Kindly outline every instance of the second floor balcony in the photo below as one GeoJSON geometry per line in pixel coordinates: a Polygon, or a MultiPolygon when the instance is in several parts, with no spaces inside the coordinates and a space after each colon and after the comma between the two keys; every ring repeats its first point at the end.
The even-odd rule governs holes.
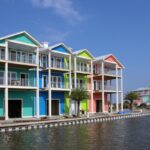
{"type": "Polygon", "coordinates": [[[8,53],[8,60],[13,62],[17,62],[29,64],[36,64],[36,54],[34,53],[30,53],[23,51],[15,51],[10,49],[8,53]]]}
{"type": "Polygon", "coordinates": [[[28,79],[24,79],[19,78],[15,79],[8,79],[8,85],[11,86],[25,87],[36,87],[36,81],[34,80],[28,79]]]}

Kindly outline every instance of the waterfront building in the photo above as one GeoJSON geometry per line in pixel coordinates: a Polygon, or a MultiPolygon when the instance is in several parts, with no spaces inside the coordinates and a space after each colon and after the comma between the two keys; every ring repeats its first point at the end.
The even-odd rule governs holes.
{"type": "Polygon", "coordinates": [[[33,116],[39,117],[39,87],[38,83],[39,79],[39,49],[41,45],[38,41],[29,34],[27,32],[23,31],[15,34],[13,34],[0,38],[0,117],[5,119],[12,118],[18,118],[35,117],[33,116]]]}
{"type": "Polygon", "coordinates": [[[138,94],[139,95],[139,99],[137,100],[135,100],[135,104],[136,102],[139,106],[141,103],[150,103],[150,85],[149,87],[141,88],[139,88],[133,91],[134,92],[138,94]]]}
{"type": "Polygon", "coordinates": [[[123,110],[123,78],[122,71],[124,67],[115,56],[111,54],[95,58],[90,52],[89,50],[85,49],[79,50],[74,52],[70,47],[63,43],[59,43],[55,45],[49,46],[46,42],[42,44],[25,31],[13,34],[0,38],[0,117],[7,120],[10,118],[31,118],[36,117],[36,118],[48,116],[49,117],[54,116],[58,116],[66,114],[76,115],[77,111],[77,103],[69,98],[70,93],[73,88],[83,88],[88,91],[90,97],[81,102],[80,110],[84,113],[91,112],[91,113],[100,112],[109,112],[109,103],[110,107],[113,100],[113,95],[115,95],[116,111],[117,113],[119,110],[119,100],[121,104],[121,110],[123,110]]]}
{"type": "Polygon", "coordinates": [[[110,54],[102,56],[95,58],[95,60],[93,62],[93,108],[92,112],[112,112],[113,98],[114,96],[116,107],[116,112],[120,111],[119,110],[119,102],[121,105],[121,109],[123,112],[123,75],[122,71],[124,68],[124,67],[121,63],[114,55],[110,54]],[[120,103],[119,101],[120,99],[120,103]]]}

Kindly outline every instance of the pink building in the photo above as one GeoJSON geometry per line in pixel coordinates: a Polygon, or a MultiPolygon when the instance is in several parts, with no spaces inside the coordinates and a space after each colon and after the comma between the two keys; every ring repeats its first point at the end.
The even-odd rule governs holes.
{"type": "Polygon", "coordinates": [[[123,75],[122,71],[124,68],[124,67],[114,55],[111,54],[99,57],[97,57],[93,62],[93,76],[92,74],[93,82],[93,89],[91,93],[91,97],[89,101],[89,111],[93,113],[98,112],[112,112],[112,103],[115,103],[116,105],[116,112],[120,111],[119,108],[119,103],[121,106],[121,111],[123,111],[123,75]]]}

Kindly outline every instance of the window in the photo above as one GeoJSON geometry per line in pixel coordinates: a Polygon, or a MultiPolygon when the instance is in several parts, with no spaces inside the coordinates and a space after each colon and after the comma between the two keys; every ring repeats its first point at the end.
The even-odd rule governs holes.
{"type": "Polygon", "coordinates": [[[11,49],[10,56],[11,61],[16,61],[16,51],[12,50],[11,49]]]}
{"type": "Polygon", "coordinates": [[[61,88],[62,84],[62,78],[59,76],[52,76],[51,79],[52,88],[61,88]]]}
{"type": "Polygon", "coordinates": [[[16,76],[16,72],[8,72],[8,84],[11,85],[15,85],[17,74],[16,76]]]}
{"type": "Polygon", "coordinates": [[[62,66],[62,59],[60,58],[56,58],[56,66],[57,68],[61,68],[62,66]]]}
{"type": "Polygon", "coordinates": [[[25,64],[27,59],[27,54],[24,52],[22,52],[22,60],[25,64]]]}
{"type": "Polygon", "coordinates": [[[0,59],[4,60],[5,58],[5,50],[4,49],[0,49],[0,59]]]}
{"type": "Polygon", "coordinates": [[[33,54],[29,54],[29,63],[31,63],[32,65],[33,61],[33,54]]]}
{"type": "Polygon", "coordinates": [[[21,52],[19,51],[17,51],[17,61],[20,62],[21,60],[21,52]]]}
{"type": "Polygon", "coordinates": [[[0,85],[3,85],[4,83],[4,72],[2,71],[0,71],[0,85]]]}
{"type": "Polygon", "coordinates": [[[93,73],[96,74],[96,65],[93,65],[93,73]]]}
{"type": "Polygon", "coordinates": [[[45,68],[47,68],[47,57],[48,56],[44,55],[42,57],[42,66],[45,68]]]}

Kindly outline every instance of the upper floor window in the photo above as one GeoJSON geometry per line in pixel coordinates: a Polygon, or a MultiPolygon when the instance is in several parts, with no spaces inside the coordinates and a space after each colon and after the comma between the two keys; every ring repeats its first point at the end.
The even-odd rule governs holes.
{"type": "Polygon", "coordinates": [[[0,59],[4,60],[5,58],[5,49],[1,48],[0,49],[0,59]]]}

